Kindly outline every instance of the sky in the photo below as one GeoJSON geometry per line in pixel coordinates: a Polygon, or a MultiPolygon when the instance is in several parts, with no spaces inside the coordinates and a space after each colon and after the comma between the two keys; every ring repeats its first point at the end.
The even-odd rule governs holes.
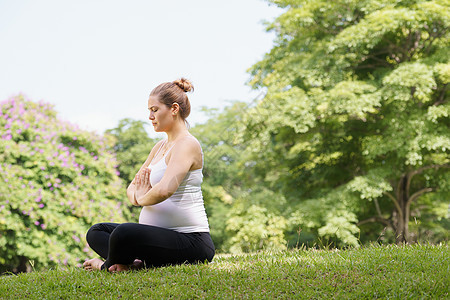
{"type": "Polygon", "coordinates": [[[221,109],[236,100],[250,102],[261,92],[250,89],[247,83],[250,77],[247,70],[262,58],[273,46],[275,33],[265,31],[264,21],[272,21],[284,11],[264,0],[190,0],[161,1],[145,0],[81,0],[77,1],[59,0],[0,0],[0,102],[21,93],[31,100],[52,103],[61,119],[77,125],[81,128],[102,134],[104,130],[116,127],[121,119],[127,118],[148,121],[147,98],[152,89],[161,83],[184,77],[192,81],[195,91],[188,94],[192,107],[188,120],[191,125],[205,122],[207,118],[201,110],[203,106],[221,109]]]}

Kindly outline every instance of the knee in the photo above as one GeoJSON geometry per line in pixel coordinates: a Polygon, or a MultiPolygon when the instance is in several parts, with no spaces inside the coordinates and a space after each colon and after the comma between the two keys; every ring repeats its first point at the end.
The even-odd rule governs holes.
{"type": "Polygon", "coordinates": [[[99,224],[96,224],[90,227],[86,234],[86,242],[87,240],[88,244],[92,244],[91,243],[96,233],[97,232],[102,230],[100,229],[101,225],[100,222],[99,224]]]}
{"type": "Polygon", "coordinates": [[[110,238],[110,242],[115,242],[126,243],[132,237],[133,233],[132,226],[134,224],[127,223],[125,223],[118,226],[117,226],[111,234],[110,238]]]}

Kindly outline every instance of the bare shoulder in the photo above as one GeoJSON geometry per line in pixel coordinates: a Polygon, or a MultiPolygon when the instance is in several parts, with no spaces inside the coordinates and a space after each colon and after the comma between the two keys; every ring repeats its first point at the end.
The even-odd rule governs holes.
{"type": "Polygon", "coordinates": [[[176,152],[180,153],[181,152],[192,154],[195,153],[201,153],[202,149],[200,144],[198,140],[193,136],[189,135],[184,137],[179,140],[174,148],[175,148],[176,152]]]}
{"type": "Polygon", "coordinates": [[[181,138],[178,140],[173,149],[169,154],[170,158],[169,159],[172,163],[184,165],[189,164],[189,170],[199,169],[202,168],[203,163],[203,159],[201,146],[197,139],[190,135],[181,138]],[[172,151],[174,153],[171,155],[172,151]]]}

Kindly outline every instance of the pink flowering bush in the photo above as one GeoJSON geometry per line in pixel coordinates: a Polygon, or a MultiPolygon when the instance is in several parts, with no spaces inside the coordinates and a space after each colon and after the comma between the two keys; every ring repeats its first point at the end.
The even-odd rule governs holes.
{"type": "Polygon", "coordinates": [[[94,255],[87,246],[85,239],[85,233],[92,224],[103,221],[124,222],[129,218],[124,182],[118,177],[117,164],[114,154],[108,151],[114,141],[108,136],[103,137],[80,129],[73,125],[58,119],[52,105],[25,100],[22,95],[0,103],[0,270],[20,270],[30,263],[37,269],[61,264],[73,266],[79,265],[88,257],[94,255]]]}

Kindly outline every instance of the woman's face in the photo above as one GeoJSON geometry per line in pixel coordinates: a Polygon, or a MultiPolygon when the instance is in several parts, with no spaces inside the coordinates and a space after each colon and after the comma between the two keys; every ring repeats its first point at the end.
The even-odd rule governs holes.
{"type": "Polygon", "coordinates": [[[149,120],[151,121],[155,131],[158,132],[163,132],[167,131],[172,126],[173,120],[171,109],[161,102],[157,96],[150,96],[148,102],[149,116],[149,120]]]}

